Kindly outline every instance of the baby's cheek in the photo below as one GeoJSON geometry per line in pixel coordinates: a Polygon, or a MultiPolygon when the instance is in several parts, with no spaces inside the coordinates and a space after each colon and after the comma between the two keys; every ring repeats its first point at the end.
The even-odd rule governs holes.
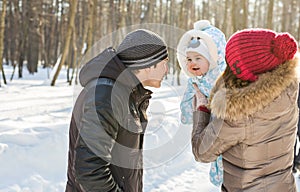
{"type": "Polygon", "coordinates": [[[191,65],[187,65],[187,69],[190,73],[191,72],[193,71],[191,65]]]}

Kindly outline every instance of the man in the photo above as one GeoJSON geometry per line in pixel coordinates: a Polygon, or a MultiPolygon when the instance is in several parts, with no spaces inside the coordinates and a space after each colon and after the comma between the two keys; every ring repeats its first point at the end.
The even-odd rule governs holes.
{"type": "Polygon", "coordinates": [[[78,97],[73,110],[70,126],[69,139],[68,178],[66,189],[67,192],[87,191],[116,192],[122,191],[127,192],[139,192],[143,190],[142,182],[143,178],[142,161],[142,151],[144,134],[147,123],[147,118],[146,111],[152,91],[145,89],[145,86],[160,88],[162,79],[168,70],[167,65],[168,55],[167,46],[161,37],[151,31],[140,29],[128,34],[118,47],[116,51],[112,48],[108,48],[90,61],[81,69],[79,77],[81,84],[84,88],[78,97]]]}

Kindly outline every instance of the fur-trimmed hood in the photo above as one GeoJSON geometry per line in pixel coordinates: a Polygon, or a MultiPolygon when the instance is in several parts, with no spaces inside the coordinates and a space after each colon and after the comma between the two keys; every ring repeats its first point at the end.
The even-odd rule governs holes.
{"type": "Polygon", "coordinates": [[[238,89],[226,89],[222,80],[222,75],[218,80],[210,95],[210,101],[209,106],[212,112],[216,117],[233,121],[245,118],[261,110],[273,101],[277,97],[288,87],[293,83],[298,81],[297,77],[297,73],[299,62],[299,54],[297,54],[295,59],[286,62],[280,65],[275,69],[269,72],[264,73],[260,74],[258,80],[252,83],[245,87],[238,89]]]}

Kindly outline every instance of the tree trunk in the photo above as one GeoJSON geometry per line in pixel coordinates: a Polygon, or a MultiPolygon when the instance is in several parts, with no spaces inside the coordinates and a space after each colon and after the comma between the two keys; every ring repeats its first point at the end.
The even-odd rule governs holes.
{"type": "Polygon", "coordinates": [[[38,23],[39,25],[38,17],[39,11],[41,11],[40,7],[41,3],[40,1],[29,0],[29,4],[28,19],[29,23],[28,45],[27,59],[28,63],[27,64],[27,68],[29,71],[29,73],[34,74],[32,73],[37,72],[37,69],[39,57],[39,36],[37,32],[38,30],[38,23]]]}
{"type": "MultiPolygon", "coordinates": [[[[50,18],[47,21],[46,28],[44,36],[45,47],[45,51],[47,55],[48,63],[45,64],[49,66],[45,66],[48,67],[50,67],[54,62],[54,42],[57,41],[58,37],[57,39],[58,34],[54,34],[56,33],[55,29],[56,25],[56,17],[57,19],[56,12],[56,7],[53,6],[55,5],[50,5],[49,12],[50,12],[49,14],[50,18]]],[[[52,0],[55,1],[57,0],[52,0]]],[[[49,76],[48,77],[49,79],[49,76]]]]}
{"type": "Polygon", "coordinates": [[[131,0],[127,0],[126,6],[127,10],[127,13],[125,18],[126,20],[126,26],[131,26],[133,22],[132,19],[133,18],[132,14],[133,6],[134,6],[132,1],[131,0]]]}
{"type": "Polygon", "coordinates": [[[222,31],[226,34],[230,33],[229,32],[228,29],[228,25],[229,25],[231,24],[227,22],[228,20],[228,15],[229,1],[227,1],[229,0],[225,1],[225,7],[223,21],[222,27],[222,31]]]}
{"type": "MultiPolygon", "coordinates": [[[[10,49],[9,47],[10,53],[10,59],[13,66],[13,71],[11,75],[10,81],[12,81],[14,76],[15,70],[17,64],[18,56],[20,53],[20,48],[21,38],[23,38],[21,35],[21,23],[20,25],[21,20],[21,16],[20,11],[19,4],[18,0],[14,0],[9,3],[11,3],[10,16],[8,17],[12,18],[10,20],[11,24],[10,24],[12,29],[10,29],[9,35],[6,36],[7,38],[8,36],[11,38],[10,41],[10,49]],[[13,7],[14,9],[11,8],[13,7]]],[[[4,49],[8,49],[7,47],[4,49]]]]}
{"type": "MultiPolygon", "coordinates": [[[[61,37],[63,36],[62,29],[62,25],[63,21],[59,21],[59,17],[55,17],[55,26],[51,34],[51,37],[56,40],[53,43],[52,62],[55,63],[56,63],[57,59],[59,56],[61,51],[60,46],[61,37]]],[[[56,8],[56,13],[60,15],[63,15],[63,11],[64,9],[62,6],[61,10],[58,5],[56,8]]],[[[56,5],[60,4],[59,3],[59,0],[56,0],[56,5]]],[[[66,3],[62,1],[61,4],[62,4],[66,3]]]]}
{"type": "Polygon", "coordinates": [[[93,41],[94,32],[95,20],[94,18],[96,18],[95,15],[96,10],[97,6],[96,7],[97,3],[97,0],[90,0],[89,3],[90,1],[89,13],[90,11],[89,17],[87,39],[87,49],[85,50],[89,50],[92,47],[93,41]]]}
{"type": "Polygon", "coordinates": [[[61,60],[51,82],[51,86],[54,86],[55,84],[55,82],[58,76],[63,64],[65,63],[66,58],[67,58],[70,45],[70,43],[72,36],[72,32],[73,32],[75,27],[74,24],[76,12],[77,2],[77,0],[70,0],[70,16],[68,29],[66,37],[65,46],[64,44],[64,49],[63,51],[61,60]]]}
{"type": "Polygon", "coordinates": [[[288,13],[287,15],[288,10],[288,6],[286,2],[287,1],[284,1],[282,6],[283,6],[281,14],[281,26],[280,30],[283,31],[287,30],[286,29],[286,27],[285,27],[287,23],[286,21],[287,19],[288,13]]]}
{"type": "Polygon", "coordinates": [[[114,31],[116,22],[116,18],[115,13],[116,15],[115,11],[115,7],[114,0],[110,0],[109,2],[109,6],[111,8],[106,10],[108,13],[109,11],[109,17],[107,21],[106,20],[108,28],[107,34],[112,33],[114,31]]]}
{"type": "Polygon", "coordinates": [[[141,2],[143,1],[132,1],[134,2],[133,5],[134,5],[133,12],[131,13],[133,17],[132,18],[132,23],[135,24],[141,23],[142,19],[141,17],[142,13],[142,9],[141,6],[142,8],[141,2]]]}
{"type": "Polygon", "coordinates": [[[10,80],[12,80],[14,74],[15,68],[15,62],[16,48],[16,44],[17,42],[13,40],[17,39],[16,34],[16,28],[19,26],[15,24],[17,21],[16,16],[17,18],[17,12],[15,11],[16,9],[13,5],[13,1],[9,1],[8,4],[9,10],[7,14],[8,16],[8,21],[6,25],[6,29],[4,33],[4,37],[10,36],[12,38],[4,38],[4,53],[2,61],[4,59],[7,61],[5,62],[11,61],[12,67],[13,65],[13,71],[10,80]],[[14,7],[14,11],[13,9],[14,7]]]}
{"type": "Polygon", "coordinates": [[[244,29],[247,28],[248,24],[248,0],[243,0],[243,21],[242,26],[244,29]]]}
{"type": "Polygon", "coordinates": [[[273,29],[273,12],[274,4],[274,0],[270,0],[268,1],[269,3],[268,7],[267,20],[267,28],[269,29],[273,29]]]}
{"type": "MultiPolygon", "coordinates": [[[[300,27],[298,22],[297,33],[297,39],[300,39],[300,27]]],[[[297,5],[298,9],[298,15],[300,15],[300,10],[299,5],[300,7],[300,1],[298,1],[298,7],[297,5]]]]}
{"type": "Polygon", "coordinates": [[[19,24],[20,22],[21,27],[19,32],[20,40],[18,48],[19,52],[18,59],[18,78],[22,78],[23,76],[23,66],[25,58],[25,56],[28,51],[27,47],[28,27],[28,20],[26,14],[27,16],[28,8],[28,4],[27,0],[23,0],[22,3],[22,11],[20,15],[20,19],[19,24]]]}
{"type": "Polygon", "coordinates": [[[44,61],[44,67],[48,67],[49,65],[48,54],[46,52],[45,33],[44,28],[45,26],[44,22],[45,22],[43,18],[42,17],[41,15],[39,22],[41,23],[39,23],[39,27],[37,33],[39,37],[40,41],[41,58],[42,61],[44,61]]]}
{"type": "MultiPolygon", "coordinates": [[[[3,64],[3,51],[4,45],[3,47],[4,39],[5,23],[6,7],[6,0],[2,0],[2,10],[0,24],[0,68],[2,72],[2,75],[4,84],[7,84],[4,71],[3,64]]],[[[0,85],[1,87],[1,82],[0,85]]]]}
{"type": "Polygon", "coordinates": [[[72,64],[73,62],[72,68],[72,72],[71,77],[69,83],[69,85],[72,85],[72,83],[74,76],[75,71],[78,66],[77,63],[78,63],[77,54],[78,50],[77,52],[76,37],[76,33],[73,33],[73,37],[71,38],[73,38],[72,45],[73,49],[73,53],[72,64]]]}
{"type": "Polygon", "coordinates": [[[288,23],[290,23],[289,27],[287,31],[288,31],[293,35],[296,37],[297,33],[297,28],[299,28],[299,15],[295,14],[298,12],[299,7],[297,7],[297,3],[296,0],[292,0],[291,4],[290,2],[291,10],[289,13],[290,17],[290,22],[288,23]]]}
{"type": "Polygon", "coordinates": [[[254,6],[252,18],[252,26],[257,26],[257,23],[255,19],[253,18],[256,18],[257,14],[258,16],[257,12],[259,12],[258,7],[258,1],[256,0],[254,2],[254,6]]]}
{"type": "Polygon", "coordinates": [[[231,19],[232,23],[231,21],[232,27],[232,31],[233,33],[237,31],[237,29],[236,24],[237,26],[236,22],[237,24],[236,19],[236,5],[235,0],[232,0],[231,13],[231,19]]]}

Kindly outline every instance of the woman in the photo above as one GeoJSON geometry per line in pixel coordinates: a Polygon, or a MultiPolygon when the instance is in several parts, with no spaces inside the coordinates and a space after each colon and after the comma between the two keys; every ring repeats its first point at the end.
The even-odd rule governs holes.
{"type": "Polygon", "coordinates": [[[199,103],[194,107],[199,110],[194,112],[194,126],[192,136],[192,146],[195,159],[202,162],[210,162],[215,160],[219,155],[223,156],[224,179],[221,191],[228,191],[232,192],[239,191],[247,192],[260,191],[273,191],[297,192],[292,171],[294,147],[298,117],[297,97],[298,91],[298,82],[296,72],[296,68],[298,64],[297,44],[294,38],[287,33],[277,33],[273,31],[264,29],[246,29],[235,33],[228,41],[226,47],[226,56],[227,67],[222,75],[217,81],[215,86],[212,90],[208,106],[199,103]],[[207,107],[211,112],[202,109],[207,107]]]}

